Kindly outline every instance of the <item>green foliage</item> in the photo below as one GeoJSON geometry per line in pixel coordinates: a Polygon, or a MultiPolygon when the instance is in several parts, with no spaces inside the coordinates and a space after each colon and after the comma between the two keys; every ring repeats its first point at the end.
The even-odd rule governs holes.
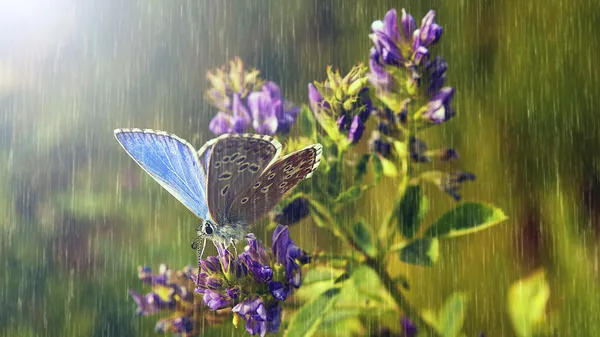
{"type": "Polygon", "coordinates": [[[438,312],[436,312],[429,310],[425,310],[423,314],[425,320],[434,327],[438,334],[443,337],[449,337],[466,336],[461,332],[466,317],[466,313],[468,297],[465,293],[459,292],[455,292],[447,298],[442,307],[438,312]]]}
{"type": "Polygon", "coordinates": [[[447,299],[439,314],[438,323],[438,328],[443,337],[455,337],[460,335],[466,316],[467,296],[465,293],[456,292],[447,299]]]}
{"type": "Polygon", "coordinates": [[[352,227],[352,232],[354,237],[354,241],[360,248],[364,252],[371,257],[375,257],[377,254],[377,250],[372,240],[371,234],[369,230],[365,225],[363,221],[357,221],[352,227]]]}
{"type": "Polygon", "coordinates": [[[495,225],[507,219],[507,217],[502,210],[493,206],[481,203],[468,202],[460,205],[449,211],[443,215],[427,229],[424,236],[429,237],[452,237],[464,235],[479,231],[495,225]]]}
{"type": "Polygon", "coordinates": [[[317,134],[316,121],[312,112],[308,105],[304,104],[301,108],[300,112],[297,118],[298,118],[297,124],[300,130],[300,135],[314,141],[317,139],[317,134]]]}
{"type": "Polygon", "coordinates": [[[546,308],[550,295],[550,288],[546,278],[546,274],[544,270],[540,270],[526,278],[516,282],[511,286],[508,296],[508,313],[511,319],[516,334],[520,337],[528,337],[537,336],[544,328],[546,308]]]}
{"type": "Polygon", "coordinates": [[[322,293],[313,300],[302,307],[291,321],[286,331],[285,336],[291,337],[302,336],[311,336],[315,333],[322,322],[325,315],[335,304],[339,297],[340,292],[340,288],[332,288],[322,293]]]}
{"type": "Polygon", "coordinates": [[[439,243],[437,239],[433,238],[426,238],[422,239],[418,239],[409,243],[400,250],[400,260],[406,263],[410,264],[426,266],[431,266],[437,262],[439,255],[439,243]]]}
{"type": "Polygon", "coordinates": [[[397,226],[400,232],[406,238],[410,239],[416,234],[423,218],[427,210],[426,201],[422,196],[421,187],[418,185],[410,185],[407,189],[402,199],[395,208],[394,217],[396,218],[397,226]]]}

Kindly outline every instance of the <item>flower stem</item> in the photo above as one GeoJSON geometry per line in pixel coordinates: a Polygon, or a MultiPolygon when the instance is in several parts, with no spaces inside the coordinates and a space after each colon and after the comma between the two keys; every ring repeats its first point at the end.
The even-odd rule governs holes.
{"type": "Polygon", "coordinates": [[[435,336],[439,335],[436,329],[423,319],[419,313],[418,310],[411,306],[409,302],[398,288],[388,273],[386,268],[380,263],[378,259],[367,257],[365,263],[377,273],[382,283],[397,305],[410,320],[416,324],[421,331],[424,331],[426,336],[435,336]]]}

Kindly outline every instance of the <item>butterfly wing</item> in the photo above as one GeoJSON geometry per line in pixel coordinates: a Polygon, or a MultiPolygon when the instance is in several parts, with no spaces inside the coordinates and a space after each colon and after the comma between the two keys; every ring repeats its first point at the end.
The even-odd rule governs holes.
{"type": "Polygon", "coordinates": [[[206,219],[208,212],[205,189],[206,173],[199,163],[198,154],[190,144],[177,136],[160,131],[133,129],[118,129],[114,131],[117,140],[131,157],[164,188],[200,218],[206,219]]]}
{"type": "Polygon", "coordinates": [[[263,135],[241,134],[226,134],[217,138],[216,142],[212,145],[208,167],[208,180],[207,189],[209,210],[213,220],[220,224],[227,218],[227,212],[233,200],[260,176],[264,169],[280,156],[281,150],[281,145],[278,141],[271,137],[263,135]]]}
{"type": "Polygon", "coordinates": [[[204,171],[206,177],[208,177],[208,168],[210,157],[214,144],[217,142],[218,138],[217,138],[207,141],[198,151],[198,155],[199,161],[204,171]]]}
{"type": "Polygon", "coordinates": [[[322,146],[319,144],[315,144],[300,150],[289,154],[277,161],[266,169],[257,180],[234,200],[228,213],[231,219],[241,220],[250,225],[259,219],[265,214],[273,209],[276,205],[285,195],[289,191],[304,179],[309,178],[319,165],[322,151],[322,146]]]}

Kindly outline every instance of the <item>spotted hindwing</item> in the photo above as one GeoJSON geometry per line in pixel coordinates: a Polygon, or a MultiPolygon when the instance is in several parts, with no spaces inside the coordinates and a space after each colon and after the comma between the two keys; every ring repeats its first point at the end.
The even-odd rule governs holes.
{"type": "Polygon", "coordinates": [[[271,137],[262,135],[241,134],[227,134],[219,137],[210,149],[210,155],[208,166],[207,198],[209,211],[213,220],[220,224],[224,218],[233,200],[258,178],[265,168],[275,161],[279,157],[281,150],[281,144],[271,137]]]}
{"type": "Polygon", "coordinates": [[[322,146],[319,144],[315,144],[300,150],[292,153],[282,158],[266,169],[257,180],[234,200],[228,213],[231,219],[235,219],[250,225],[259,219],[268,212],[272,210],[276,205],[284,196],[288,192],[304,179],[310,177],[319,164],[322,151],[322,146]]]}

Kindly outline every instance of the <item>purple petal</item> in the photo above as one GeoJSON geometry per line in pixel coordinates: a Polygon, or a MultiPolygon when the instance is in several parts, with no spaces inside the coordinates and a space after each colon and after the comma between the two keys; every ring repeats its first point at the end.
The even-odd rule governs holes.
{"type": "Polygon", "coordinates": [[[430,10],[423,19],[421,24],[420,33],[419,37],[421,42],[424,46],[429,46],[436,43],[442,35],[442,28],[434,22],[435,16],[435,11],[430,10]]]}
{"type": "Polygon", "coordinates": [[[216,115],[215,115],[209,124],[209,128],[215,135],[219,135],[230,132],[231,126],[231,117],[223,112],[220,112],[216,115]]]}
{"type": "Polygon", "coordinates": [[[249,114],[247,109],[244,105],[238,93],[234,93],[233,98],[233,104],[232,108],[233,112],[233,128],[236,132],[240,133],[244,131],[251,120],[250,114],[249,114]]]}
{"type": "Polygon", "coordinates": [[[285,287],[281,282],[274,281],[269,282],[269,290],[272,296],[279,301],[283,301],[288,297],[291,292],[290,288],[285,287]]]}
{"type": "Polygon", "coordinates": [[[284,264],[288,247],[291,241],[289,237],[289,228],[286,226],[278,225],[276,229],[274,230],[272,240],[272,250],[276,260],[279,264],[284,264]]]}
{"type": "Polygon", "coordinates": [[[262,90],[268,93],[269,93],[270,97],[274,100],[278,99],[281,100],[281,92],[280,88],[276,83],[271,81],[268,81],[263,85],[262,90]]]}
{"type": "Polygon", "coordinates": [[[314,83],[309,83],[308,86],[308,93],[309,103],[311,108],[313,112],[316,112],[324,98],[321,94],[313,84],[314,83]]]}
{"type": "Polygon", "coordinates": [[[207,290],[204,294],[204,295],[203,299],[206,305],[212,310],[216,310],[227,306],[230,305],[231,301],[221,294],[215,291],[207,290]]]}
{"type": "Polygon", "coordinates": [[[275,303],[275,304],[268,307],[267,310],[267,324],[268,332],[275,333],[277,332],[281,322],[282,311],[282,307],[277,303],[275,303]]]}
{"type": "Polygon", "coordinates": [[[401,20],[402,30],[402,36],[404,41],[407,42],[411,41],[414,32],[416,28],[416,23],[414,19],[411,15],[407,14],[405,10],[403,8],[402,10],[402,16],[401,20]]]}
{"type": "Polygon", "coordinates": [[[353,120],[349,130],[348,139],[353,143],[351,144],[356,144],[360,139],[361,138],[365,128],[358,115],[353,118],[353,120]]]}
{"type": "Polygon", "coordinates": [[[450,106],[454,93],[454,89],[450,87],[445,87],[438,91],[430,101],[427,106],[428,110],[425,116],[433,123],[438,124],[446,121],[455,115],[454,111],[450,106]]]}
{"type": "Polygon", "coordinates": [[[256,118],[253,122],[253,127],[256,131],[258,134],[273,135],[277,131],[278,123],[276,116],[270,116],[261,121],[257,119],[256,118]]]}
{"type": "Polygon", "coordinates": [[[397,22],[397,13],[395,9],[390,9],[386,14],[383,21],[384,23],[383,29],[384,33],[390,37],[394,42],[398,42],[400,38],[397,22]]]}
{"type": "Polygon", "coordinates": [[[428,62],[429,57],[429,53],[428,49],[422,46],[421,46],[414,52],[413,56],[413,60],[415,64],[415,65],[420,66],[420,65],[428,62]]]}

